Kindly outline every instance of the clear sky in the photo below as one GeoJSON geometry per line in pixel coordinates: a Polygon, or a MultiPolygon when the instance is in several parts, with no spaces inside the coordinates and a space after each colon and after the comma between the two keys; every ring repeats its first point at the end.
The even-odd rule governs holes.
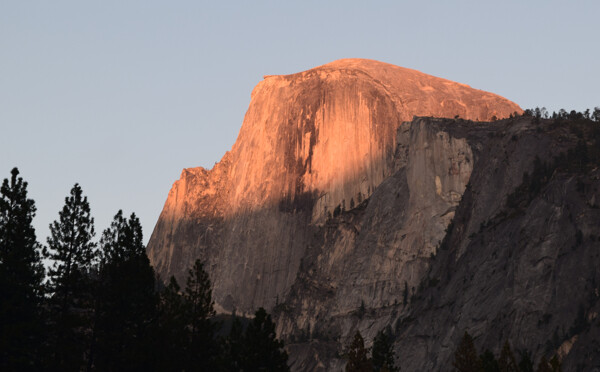
{"type": "Polygon", "coordinates": [[[18,166],[39,209],[35,222],[39,240],[45,242],[49,225],[57,216],[72,185],[78,181],[89,198],[98,232],[107,227],[118,209],[139,214],[147,242],[171,186],[184,167],[204,166],[210,169],[234,143],[249,102],[252,88],[267,74],[286,74],[301,71],[342,58],[356,57],[374,59],[414,69],[502,95],[526,108],[545,105],[550,111],[564,108],[580,110],[600,105],[600,1],[388,1],[214,1],[40,1],[0,0],[0,178],[8,178],[12,167],[18,166]]]}

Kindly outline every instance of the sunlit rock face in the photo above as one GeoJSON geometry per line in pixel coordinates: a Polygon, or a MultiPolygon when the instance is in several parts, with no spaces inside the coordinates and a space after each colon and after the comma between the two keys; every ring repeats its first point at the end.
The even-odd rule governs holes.
{"type": "MultiPolygon", "coordinates": [[[[406,199],[406,214],[400,228],[407,231],[386,244],[383,260],[370,267],[379,272],[370,274],[386,288],[397,290],[407,281],[414,285],[423,269],[418,265],[409,271],[406,265],[433,252],[452,216],[452,207],[458,202],[470,175],[470,146],[444,134],[430,133],[425,130],[399,131],[400,127],[415,116],[454,117],[484,121],[522,111],[517,105],[499,96],[415,71],[371,60],[345,59],[292,75],[268,76],[255,87],[241,130],[234,146],[211,171],[200,168],[185,169],[171,189],[148,246],[148,253],[152,263],[163,278],[174,275],[181,281],[196,257],[205,261],[214,286],[213,293],[219,311],[253,312],[259,306],[271,308],[284,300],[301,274],[301,263],[312,246],[323,246],[325,239],[334,239],[331,252],[326,252],[330,265],[353,244],[352,236],[324,234],[324,228],[330,218],[362,206],[386,180],[403,167],[408,184],[405,194],[397,197],[406,199]]],[[[360,296],[348,286],[337,295],[343,295],[344,309],[355,305],[360,296]]],[[[376,301],[387,302],[383,291],[376,301]]],[[[330,275],[338,275],[338,267],[330,275]]]]}

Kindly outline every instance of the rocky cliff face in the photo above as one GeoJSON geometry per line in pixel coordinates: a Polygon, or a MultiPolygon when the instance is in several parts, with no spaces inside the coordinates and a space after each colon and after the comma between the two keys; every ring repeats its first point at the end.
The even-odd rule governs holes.
{"type": "Polygon", "coordinates": [[[600,223],[600,175],[597,164],[581,165],[600,152],[600,128],[548,120],[538,124],[530,118],[520,118],[491,123],[477,123],[459,120],[420,118],[400,126],[398,132],[395,171],[361,205],[330,220],[315,235],[319,238],[307,250],[296,281],[285,301],[275,308],[280,334],[286,335],[294,370],[343,370],[345,362],[340,356],[356,330],[360,331],[369,346],[377,332],[388,327],[396,341],[396,353],[403,371],[450,371],[456,346],[465,330],[473,335],[479,350],[490,349],[498,355],[505,339],[517,350],[529,350],[535,360],[555,354],[560,356],[565,371],[590,370],[600,366],[600,324],[597,317],[600,307],[600,240],[597,227],[600,223]]]}
{"type": "Polygon", "coordinates": [[[521,111],[516,105],[500,97],[414,71],[373,61],[342,60],[294,75],[266,77],[256,88],[236,144],[211,171],[201,168],[185,169],[171,190],[148,246],[149,257],[163,278],[173,274],[181,280],[195,258],[205,259],[213,282],[216,305],[220,312],[252,313],[259,306],[267,307],[275,316],[279,334],[286,342],[293,371],[344,370],[343,348],[358,329],[369,345],[377,332],[388,327],[393,335],[399,363],[405,371],[449,371],[456,346],[465,329],[472,334],[479,349],[487,348],[497,353],[506,339],[517,349],[529,349],[534,359],[558,353],[565,371],[600,369],[600,231],[600,171],[600,129],[573,121],[536,120],[524,117],[490,122],[479,122],[521,111]]]}
{"type": "MultiPolygon", "coordinates": [[[[498,354],[504,341],[508,340],[515,350],[529,350],[535,359],[556,354],[562,361],[564,371],[594,371],[600,369],[600,324],[597,317],[600,307],[600,241],[598,237],[600,222],[600,152],[600,129],[597,123],[582,123],[578,120],[560,121],[523,118],[503,121],[479,128],[439,120],[429,123],[430,130],[437,128],[456,138],[464,138],[473,150],[475,160],[469,183],[456,210],[452,225],[430,267],[413,301],[396,309],[399,315],[391,316],[388,321],[395,325],[396,349],[406,370],[447,370],[451,364],[456,344],[465,330],[471,333],[480,350],[487,348],[498,354]]],[[[377,315],[370,320],[361,321],[359,326],[368,328],[381,320],[377,315]]]]}
{"type": "MultiPolygon", "coordinates": [[[[249,107],[235,145],[211,171],[201,168],[185,169],[171,190],[148,246],[149,258],[163,278],[174,275],[181,280],[196,257],[205,260],[214,285],[213,294],[219,311],[253,312],[260,305],[271,309],[286,299],[305,273],[301,270],[316,245],[332,244],[323,264],[331,268],[330,276],[340,302],[335,302],[340,312],[347,312],[376,285],[381,293],[374,295],[373,303],[383,304],[406,283],[416,284],[425,269],[423,262],[435,251],[472,170],[472,154],[465,142],[440,134],[399,130],[402,123],[416,116],[456,117],[481,121],[505,117],[521,110],[517,105],[499,96],[415,71],[370,60],[350,59],[338,61],[300,73],[286,76],[268,76],[254,89],[249,107]],[[392,215],[375,215],[368,223],[378,230],[359,239],[363,247],[381,249],[361,264],[349,262],[342,268],[338,259],[356,246],[352,228],[331,230],[330,222],[345,212],[369,207],[371,197],[378,188],[386,188],[401,168],[406,187],[398,192],[397,206],[403,210],[403,218],[395,217],[390,205],[383,205],[392,215]],[[358,267],[369,270],[368,277],[361,277],[358,267]]],[[[305,324],[287,325],[290,331],[305,324]]]]}

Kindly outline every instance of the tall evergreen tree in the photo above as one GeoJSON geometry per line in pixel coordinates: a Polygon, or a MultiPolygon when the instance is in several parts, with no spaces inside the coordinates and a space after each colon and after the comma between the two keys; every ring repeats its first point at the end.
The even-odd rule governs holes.
{"type": "Polygon", "coordinates": [[[376,336],[373,342],[372,357],[371,359],[374,371],[377,372],[384,370],[384,369],[390,372],[395,372],[399,371],[395,364],[395,359],[392,340],[388,332],[383,331],[379,331],[376,336]]]}
{"type": "Polygon", "coordinates": [[[592,115],[592,119],[596,122],[600,122],[600,109],[599,107],[595,107],[592,115]]]}
{"type": "Polygon", "coordinates": [[[188,338],[188,329],[187,308],[184,297],[180,292],[180,288],[175,278],[171,277],[168,285],[162,290],[160,294],[158,334],[157,336],[158,346],[160,350],[160,357],[156,366],[156,370],[165,371],[181,371],[186,369],[186,358],[189,351],[188,338]]]}
{"type": "Polygon", "coordinates": [[[478,372],[483,371],[481,361],[478,356],[474,345],[473,338],[465,331],[464,335],[455,352],[455,359],[453,365],[456,371],[463,372],[478,372]]]}
{"type": "Polygon", "coordinates": [[[19,175],[18,169],[14,168],[11,173],[11,180],[4,179],[0,191],[0,370],[6,371],[21,370],[19,371],[35,370],[39,368],[36,363],[40,348],[42,335],[41,306],[43,295],[42,283],[44,271],[40,255],[40,246],[36,239],[35,231],[32,222],[36,211],[34,200],[27,198],[27,184],[19,175]]]}
{"type": "Polygon", "coordinates": [[[261,307],[255,314],[255,316],[246,329],[245,335],[243,339],[243,351],[242,370],[247,371],[290,371],[287,363],[288,357],[287,353],[283,350],[283,342],[276,338],[275,325],[271,319],[271,316],[261,307]]]}
{"type": "Polygon", "coordinates": [[[104,231],[100,243],[102,249],[99,276],[99,281],[95,295],[94,323],[93,339],[88,367],[101,370],[114,371],[151,370],[155,367],[156,355],[153,349],[155,336],[158,298],[155,289],[155,275],[147,257],[143,243],[142,229],[138,218],[133,214],[127,220],[120,210],[115,217],[110,227],[104,231]]]}
{"type": "Polygon", "coordinates": [[[510,347],[508,340],[504,344],[499,358],[498,360],[498,364],[501,372],[520,372],[514,355],[510,347]]]}
{"type": "Polygon", "coordinates": [[[549,363],[552,369],[552,372],[562,372],[562,367],[557,355],[554,355],[551,359],[549,363]]]}
{"type": "Polygon", "coordinates": [[[215,342],[215,323],[210,319],[215,315],[211,284],[210,280],[200,260],[196,260],[192,269],[189,270],[184,296],[186,302],[188,314],[188,324],[190,335],[190,357],[188,369],[210,370],[215,368],[217,350],[217,346],[215,342]]]}
{"type": "Polygon", "coordinates": [[[364,345],[364,340],[362,336],[358,330],[354,336],[353,340],[349,348],[348,353],[348,362],[345,368],[346,372],[369,372],[373,371],[371,363],[368,357],[368,351],[364,345]]]}
{"type": "Polygon", "coordinates": [[[223,371],[230,372],[237,372],[241,370],[243,364],[244,334],[243,326],[239,318],[234,315],[231,328],[227,337],[222,342],[221,360],[220,363],[223,371]]]}
{"type": "Polygon", "coordinates": [[[482,365],[483,371],[486,372],[500,372],[499,366],[497,361],[493,353],[488,349],[486,349],[481,355],[480,357],[482,365]]]}
{"type": "Polygon", "coordinates": [[[521,352],[520,350],[520,359],[518,367],[520,372],[534,372],[534,367],[533,362],[531,357],[531,353],[526,350],[522,350],[521,352]]]}
{"type": "Polygon", "coordinates": [[[96,244],[92,240],[95,234],[94,227],[87,198],[83,196],[81,187],[76,183],[71,190],[70,194],[65,200],[65,204],[59,215],[59,220],[53,222],[50,226],[50,236],[47,240],[48,249],[44,249],[45,257],[53,261],[53,265],[49,270],[49,283],[51,294],[49,301],[51,331],[49,339],[50,347],[49,359],[46,363],[48,367],[58,370],[79,370],[83,365],[84,353],[89,342],[87,339],[89,322],[92,306],[91,280],[90,275],[95,255],[96,244]]]}
{"type": "Polygon", "coordinates": [[[545,356],[542,356],[542,357],[538,366],[537,371],[538,372],[553,372],[552,369],[545,356]]]}

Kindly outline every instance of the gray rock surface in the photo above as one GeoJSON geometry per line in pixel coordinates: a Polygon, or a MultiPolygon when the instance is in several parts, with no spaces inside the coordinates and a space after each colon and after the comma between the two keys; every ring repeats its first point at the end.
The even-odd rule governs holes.
{"type": "MultiPolygon", "coordinates": [[[[600,307],[600,211],[597,201],[600,196],[600,170],[574,171],[554,170],[541,190],[517,208],[507,207],[507,199],[522,182],[524,171],[532,174],[535,157],[549,164],[559,154],[575,147],[579,139],[569,128],[570,124],[555,125],[550,121],[535,125],[530,118],[512,119],[494,123],[480,123],[422,118],[400,128],[399,136],[410,139],[406,145],[399,141],[398,171],[383,183],[363,205],[330,221],[322,233],[324,237],[304,259],[299,278],[285,302],[277,308],[279,333],[287,335],[293,370],[344,370],[343,352],[356,330],[360,331],[369,346],[377,332],[389,326],[395,338],[398,364],[408,371],[444,371],[452,369],[453,354],[464,331],[473,334],[478,350],[490,349],[498,356],[505,339],[510,342],[514,350],[529,350],[536,362],[544,356],[560,355],[564,371],[592,371],[600,367],[600,323],[597,317],[600,307]],[[450,165],[460,158],[468,186],[458,200],[446,198],[445,205],[435,189],[436,168],[444,169],[450,177],[455,172],[453,166],[433,167],[443,161],[434,157],[435,163],[422,161],[451,143],[461,144],[446,154],[450,165]],[[412,240],[411,244],[393,249],[399,232],[410,231],[410,217],[418,213],[409,206],[414,193],[426,195],[418,202],[430,199],[430,223],[418,224],[414,235],[443,240],[436,252],[414,248],[428,246],[426,241],[412,240]],[[444,207],[455,214],[447,236],[440,229],[445,226],[444,207]],[[421,164],[417,183],[409,177],[411,164],[421,164]],[[408,303],[404,305],[402,284],[408,282],[408,303]],[[313,360],[321,361],[318,365],[306,365],[313,360]],[[415,256],[406,257],[406,252],[415,252],[415,256]]],[[[441,182],[452,185],[452,178],[441,182]]]]}
{"type": "MultiPolygon", "coordinates": [[[[585,170],[552,169],[547,183],[527,201],[516,208],[507,206],[507,200],[522,181],[524,172],[532,174],[536,157],[550,165],[558,154],[575,148],[579,140],[574,123],[557,124],[547,120],[537,124],[525,118],[497,123],[489,126],[488,139],[476,138],[473,133],[452,131],[458,127],[448,127],[456,136],[465,136],[473,147],[483,151],[475,151],[475,164],[468,187],[457,210],[452,229],[435,259],[425,281],[436,284],[422,290],[396,328],[397,350],[405,370],[447,370],[457,343],[465,329],[474,336],[475,342],[481,350],[488,348],[498,355],[504,341],[508,339],[514,350],[530,350],[535,360],[558,353],[563,363],[563,371],[592,371],[600,368],[600,325],[597,316],[599,310],[600,278],[600,210],[596,202],[600,194],[600,171],[596,164],[585,170]],[[579,315],[586,319],[578,323],[579,315]]],[[[600,139],[597,132],[584,136],[598,147],[600,139]]]]}

